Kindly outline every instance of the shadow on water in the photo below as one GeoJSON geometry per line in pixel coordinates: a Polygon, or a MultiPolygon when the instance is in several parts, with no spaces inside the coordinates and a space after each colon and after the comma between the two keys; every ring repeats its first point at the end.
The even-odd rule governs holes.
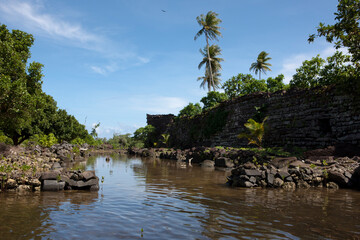
{"type": "Polygon", "coordinates": [[[110,161],[106,161],[106,156],[95,156],[86,161],[86,169],[94,169],[99,177],[104,179],[99,192],[60,192],[52,193],[46,192],[29,194],[25,196],[13,193],[0,194],[0,239],[34,239],[38,238],[63,239],[77,239],[81,238],[94,239],[137,239],[143,237],[147,239],[264,239],[347,239],[360,238],[360,192],[348,190],[331,191],[326,189],[316,189],[289,191],[278,189],[249,189],[231,188],[225,185],[226,178],[230,173],[226,171],[210,169],[169,160],[130,158],[126,156],[110,155],[110,161]]]}

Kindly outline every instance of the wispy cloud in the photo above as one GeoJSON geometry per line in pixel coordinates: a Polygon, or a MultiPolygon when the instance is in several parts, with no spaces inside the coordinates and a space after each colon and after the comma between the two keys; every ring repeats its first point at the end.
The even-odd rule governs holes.
{"type": "Polygon", "coordinates": [[[336,51],[340,51],[346,54],[348,54],[347,50],[345,48],[337,49],[336,49],[332,47],[328,47],[317,53],[303,53],[295,55],[292,56],[284,60],[282,68],[280,72],[285,75],[285,82],[287,83],[291,80],[293,75],[296,73],[296,69],[300,67],[305,60],[309,60],[313,57],[314,57],[318,54],[320,54],[320,58],[321,57],[325,59],[330,56],[334,54],[336,51]]]}
{"type": "MultiPolygon", "coordinates": [[[[109,138],[113,137],[114,134],[121,134],[132,133],[141,126],[133,125],[129,125],[118,123],[117,126],[106,126],[100,125],[96,130],[97,133],[99,137],[104,137],[109,138]]],[[[91,127],[92,128],[98,123],[93,123],[91,127]]]]}
{"type": "Polygon", "coordinates": [[[49,37],[56,38],[62,38],[77,42],[82,44],[87,43],[101,42],[102,40],[100,37],[85,30],[80,24],[71,22],[71,23],[55,17],[55,16],[48,14],[40,12],[41,6],[33,2],[33,4],[24,1],[12,0],[2,0],[0,6],[0,11],[8,18],[15,22],[20,23],[25,27],[30,30],[49,37]]]}
{"type": "Polygon", "coordinates": [[[114,42],[110,39],[103,35],[85,28],[78,22],[69,20],[50,13],[44,8],[41,0],[34,1],[14,0],[0,0],[0,20],[5,19],[24,30],[32,33],[38,35],[55,40],[63,44],[69,45],[89,50],[101,55],[98,57],[110,62],[109,64],[99,65],[88,64],[90,70],[98,74],[105,75],[119,70],[120,63],[122,68],[126,68],[146,64],[150,61],[149,59],[138,55],[131,44],[122,44],[118,42],[114,42]]]}

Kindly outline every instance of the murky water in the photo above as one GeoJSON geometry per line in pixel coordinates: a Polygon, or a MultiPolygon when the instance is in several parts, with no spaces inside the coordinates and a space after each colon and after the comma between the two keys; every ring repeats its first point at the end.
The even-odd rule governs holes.
{"type": "Polygon", "coordinates": [[[196,166],[179,165],[175,162],[156,159],[143,160],[136,158],[113,156],[110,162],[106,162],[104,157],[93,158],[88,161],[86,169],[94,169],[100,178],[104,175],[104,181],[99,192],[46,192],[23,195],[10,193],[0,194],[0,239],[169,239],[322,239],[360,239],[360,191],[344,190],[332,191],[324,189],[317,189],[290,191],[259,189],[236,189],[227,187],[224,183],[228,173],[223,171],[212,171],[196,166]]]}

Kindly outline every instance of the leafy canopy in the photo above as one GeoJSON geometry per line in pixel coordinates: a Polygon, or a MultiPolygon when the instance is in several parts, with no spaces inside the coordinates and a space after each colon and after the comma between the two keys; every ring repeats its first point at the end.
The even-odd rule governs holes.
{"type": "Polygon", "coordinates": [[[196,104],[190,103],[181,110],[180,111],[178,117],[189,117],[194,116],[202,113],[202,109],[199,103],[194,103],[196,104]]]}
{"type": "Polygon", "coordinates": [[[204,104],[203,109],[204,110],[210,109],[211,108],[224,101],[228,99],[227,95],[225,93],[215,92],[217,91],[212,91],[207,93],[207,96],[203,97],[201,100],[202,103],[204,104]]]}

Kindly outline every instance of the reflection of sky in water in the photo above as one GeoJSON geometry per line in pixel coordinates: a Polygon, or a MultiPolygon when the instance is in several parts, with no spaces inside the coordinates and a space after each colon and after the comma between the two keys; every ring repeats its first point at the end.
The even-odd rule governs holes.
{"type": "Polygon", "coordinates": [[[124,156],[112,155],[107,163],[104,157],[91,157],[86,165],[86,169],[95,169],[97,175],[100,179],[104,176],[104,183],[100,185],[100,192],[78,192],[80,191],[29,194],[25,197],[14,194],[0,194],[0,239],[33,239],[37,236],[53,239],[135,239],[141,237],[141,228],[145,239],[217,239],[262,238],[279,239],[320,238],[353,238],[359,236],[360,192],[347,190],[331,191],[324,189],[299,190],[295,192],[280,190],[228,188],[224,183],[229,173],[224,171],[205,171],[201,167],[177,164],[176,161],[168,161],[156,159],[137,159],[124,156]]]}

